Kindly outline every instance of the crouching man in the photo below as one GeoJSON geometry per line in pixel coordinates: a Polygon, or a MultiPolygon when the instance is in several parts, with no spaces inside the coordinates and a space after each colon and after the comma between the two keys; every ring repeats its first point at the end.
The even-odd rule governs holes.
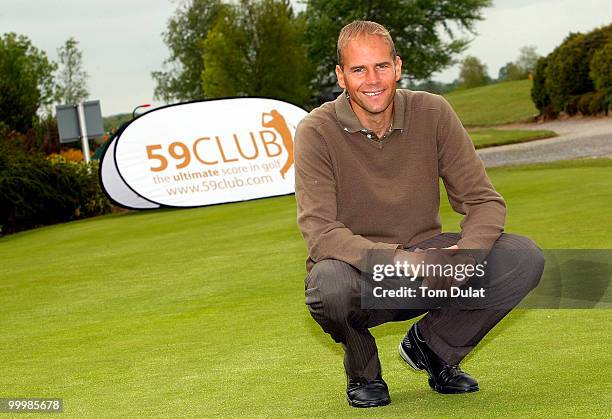
{"type": "MultiPolygon", "coordinates": [[[[540,250],[529,238],[503,233],[506,212],[504,200],[492,185],[467,133],[449,104],[441,96],[395,88],[401,76],[402,63],[387,29],[372,21],[355,21],[343,28],[337,41],[338,63],[336,70],[339,86],[345,90],[336,100],[323,104],[300,122],[295,135],[296,198],[298,205],[298,223],[308,248],[306,288],[306,303],[313,318],[337,342],[343,345],[349,405],[356,407],[382,406],[390,403],[388,388],[382,376],[375,340],[368,329],[386,322],[406,320],[427,313],[410,328],[399,346],[400,357],[415,369],[426,371],[431,389],[441,393],[470,393],[479,389],[477,380],[459,367],[459,363],[478,343],[539,281],[545,263],[540,250]],[[469,255],[474,263],[481,263],[492,250],[509,250],[487,269],[486,291],[499,296],[495,304],[477,303],[468,308],[447,306],[424,309],[367,309],[362,307],[361,296],[371,253],[379,253],[389,264],[408,262],[416,264],[425,248],[454,250],[469,255]],[[452,208],[464,216],[460,233],[441,233],[439,216],[439,178],[443,180],[452,208]]],[[[426,280],[423,284],[436,287],[426,280]]]]}

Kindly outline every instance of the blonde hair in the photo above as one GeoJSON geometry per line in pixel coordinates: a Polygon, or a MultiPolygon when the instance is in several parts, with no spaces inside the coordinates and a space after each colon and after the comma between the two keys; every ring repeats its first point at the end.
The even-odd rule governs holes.
{"type": "Polygon", "coordinates": [[[340,32],[337,43],[337,54],[338,64],[341,68],[343,65],[342,56],[342,52],[348,43],[350,41],[356,38],[368,35],[372,35],[379,36],[386,40],[389,45],[392,58],[395,60],[396,55],[396,50],[392,39],[388,30],[383,25],[370,21],[357,20],[359,21],[354,21],[344,26],[340,32]]]}

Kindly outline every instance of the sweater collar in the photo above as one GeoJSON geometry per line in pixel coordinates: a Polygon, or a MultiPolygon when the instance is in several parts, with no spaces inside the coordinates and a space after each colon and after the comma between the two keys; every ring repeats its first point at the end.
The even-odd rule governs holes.
{"type": "MultiPolygon", "coordinates": [[[[361,123],[358,119],[351,106],[345,89],[338,97],[335,101],[335,110],[337,119],[345,131],[353,133],[360,131],[364,132],[368,131],[361,123]]],[[[403,130],[405,126],[405,120],[406,116],[405,111],[405,105],[399,92],[396,90],[394,97],[394,111],[392,129],[395,130],[403,130]]]]}

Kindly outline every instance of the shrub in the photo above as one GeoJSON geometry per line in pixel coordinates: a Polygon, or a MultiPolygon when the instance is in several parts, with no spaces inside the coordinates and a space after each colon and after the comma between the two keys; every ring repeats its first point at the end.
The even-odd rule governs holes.
{"type": "Polygon", "coordinates": [[[546,76],[546,69],[548,65],[548,61],[547,57],[542,57],[537,62],[534,72],[532,89],[531,90],[531,96],[535,106],[540,112],[540,114],[546,117],[555,117],[557,113],[553,110],[551,103],[545,84],[546,76]]]}
{"type": "Polygon", "coordinates": [[[594,83],[596,89],[600,91],[606,91],[612,89],[612,37],[610,40],[601,48],[594,53],[590,63],[590,76],[594,83]]]}
{"type": "Polygon", "coordinates": [[[591,95],[590,100],[588,104],[588,111],[590,115],[597,115],[603,113],[606,109],[605,100],[606,96],[604,92],[592,92],[591,95]]]}
{"type": "Polygon", "coordinates": [[[591,115],[591,104],[592,100],[593,92],[589,92],[584,94],[580,96],[578,101],[577,103],[577,107],[579,112],[584,115],[591,115]]]}
{"type": "Polygon", "coordinates": [[[52,158],[56,158],[58,156],[63,158],[67,161],[78,163],[84,162],[84,158],[82,150],[73,148],[68,148],[61,151],[57,154],[52,154],[48,157],[52,158]]]}
{"type": "Polygon", "coordinates": [[[607,115],[609,107],[612,107],[612,37],[605,45],[594,54],[591,63],[590,75],[598,92],[602,95],[601,104],[603,110],[607,115]]]}
{"type": "Polygon", "coordinates": [[[604,106],[605,94],[602,92],[590,92],[580,96],[577,102],[577,108],[580,113],[584,115],[597,115],[605,111],[605,104],[604,106]]]}
{"type": "Polygon", "coordinates": [[[570,34],[561,45],[552,52],[549,57],[545,77],[545,86],[552,105],[557,112],[565,111],[566,106],[571,96],[583,94],[593,90],[593,85],[589,75],[589,52],[585,47],[585,35],[581,34],[570,34]]]}
{"type": "Polygon", "coordinates": [[[575,96],[571,96],[566,105],[565,111],[569,116],[573,116],[577,114],[579,111],[579,103],[582,97],[581,95],[573,95],[575,96]]]}
{"type": "Polygon", "coordinates": [[[535,71],[534,86],[532,90],[532,97],[537,108],[542,112],[550,104],[556,113],[563,111],[571,114],[576,112],[574,96],[580,96],[586,93],[595,91],[595,86],[592,77],[593,71],[591,67],[593,60],[601,67],[600,73],[595,70],[598,75],[601,73],[604,79],[610,65],[610,57],[605,53],[600,51],[612,40],[612,24],[608,26],[596,29],[586,34],[572,33],[544,60],[539,61],[535,71]]]}
{"type": "Polygon", "coordinates": [[[99,187],[97,172],[98,168],[97,161],[88,165],[70,162],[60,156],[49,159],[38,153],[29,153],[5,140],[0,145],[0,228],[3,235],[34,227],[98,215],[110,212],[111,206],[99,187]]]}

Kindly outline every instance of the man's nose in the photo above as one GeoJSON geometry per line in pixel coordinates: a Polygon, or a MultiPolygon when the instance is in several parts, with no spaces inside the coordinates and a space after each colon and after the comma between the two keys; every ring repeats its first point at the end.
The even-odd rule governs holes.
{"type": "Polygon", "coordinates": [[[379,75],[375,69],[367,71],[366,72],[366,83],[370,84],[374,84],[378,83],[380,79],[379,75]]]}

